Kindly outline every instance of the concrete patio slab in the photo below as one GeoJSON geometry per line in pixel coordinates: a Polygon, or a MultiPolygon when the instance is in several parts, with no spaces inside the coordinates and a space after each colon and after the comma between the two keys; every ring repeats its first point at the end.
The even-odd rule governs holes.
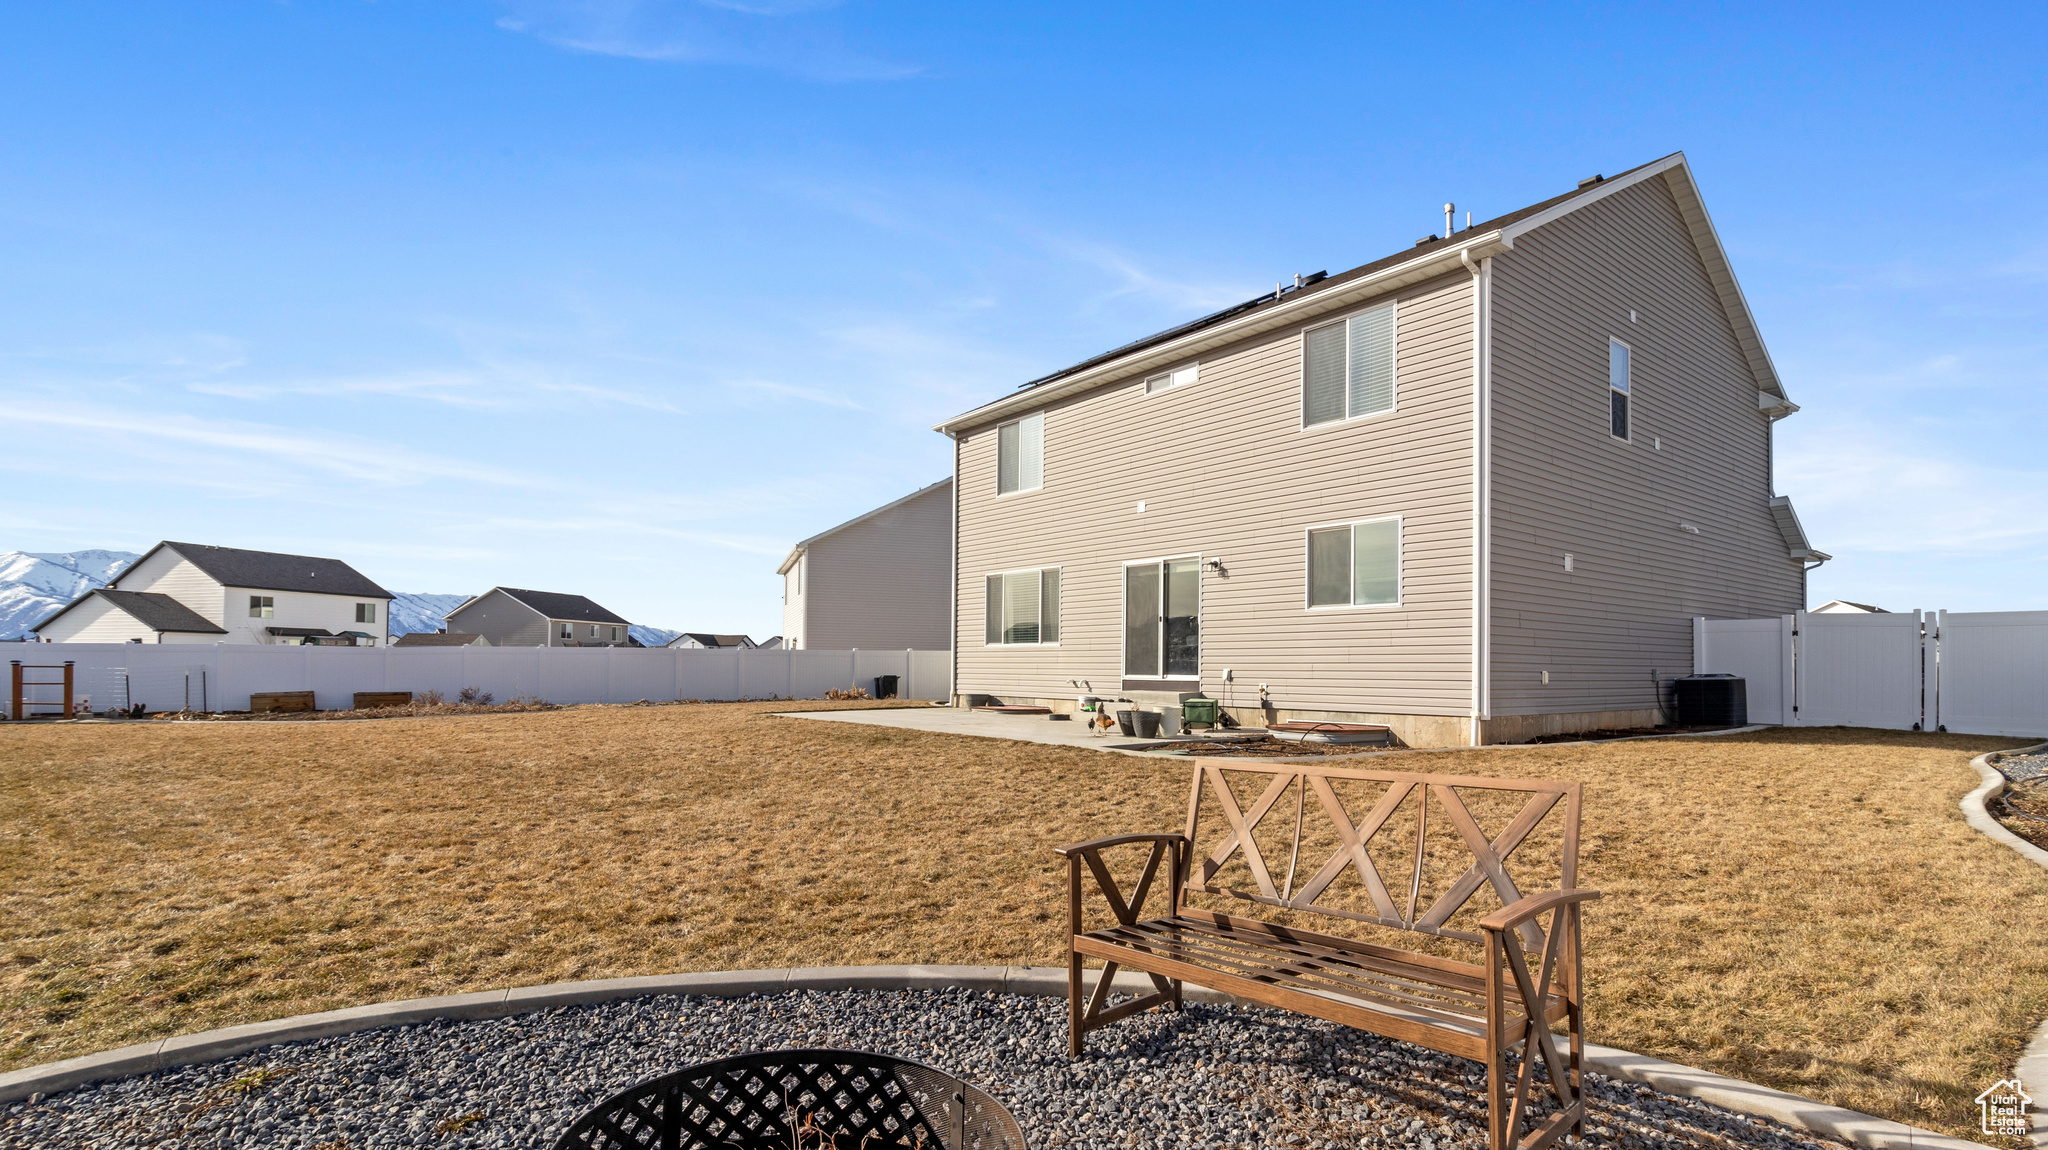
{"type": "Polygon", "coordinates": [[[1163,739],[1148,740],[1125,738],[1116,732],[1100,737],[1091,735],[1086,724],[1078,719],[1052,721],[1043,715],[1004,715],[948,706],[923,708],[918,707],[806,712],[802,711],[776,712],[780,716],[824,721],[866,724],[939,733],[1006,739],[1095,750],[1143,751],[1169,742],[1163,739]]]}

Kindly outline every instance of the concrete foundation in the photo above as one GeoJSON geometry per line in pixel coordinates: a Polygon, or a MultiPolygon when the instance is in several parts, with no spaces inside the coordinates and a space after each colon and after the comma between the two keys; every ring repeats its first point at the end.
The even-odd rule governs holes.
{"type": "MultiPolygon", "coordinates": [[[[1222,709],[1245,728],[1262,728],[1277,721],[1300,720],[1377,724],[1389,727],[1399,747],[1458,747],[1522,743],[1538,737],[1602,729],[1630,729],[1660,726],[1665,718],[1657,707],[1550,714],[1497,716],[1478,722],[1478,740],[1474,740],[1474,720],[1465,715],[1426,715],[1349,711],[1309,710],[1270,706],[1263,707],[1226,707],[1222,709]]],[[[1162,734],[1178,733],[1178,703],[1193,694],[1130,693],[1134,706],[1165,712],[1162,734]]],[[[1057,713],[1074,713],[1079,709],[1076,697],[1049,698],[1002,695],[1002,703],[1045,706],[1057,713]]],[[[982,694],[955,694],[953,705],[963,707],[992,698],[982,694]]]]}

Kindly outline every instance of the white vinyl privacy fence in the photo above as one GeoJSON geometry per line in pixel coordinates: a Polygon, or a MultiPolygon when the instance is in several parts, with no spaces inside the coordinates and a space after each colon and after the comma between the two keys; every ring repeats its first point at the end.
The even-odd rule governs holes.
{"type": "Polygon", "coordinates": [[[1867,614],[1805,613],[1755,620],[1695,620],[1695,673],[1730,673],[1746,678],[1749,720],[1786,725],[1839,725],[2015,736],[2048,735],[2048,612],[1913,612],[1867,614]]]}
{"type": "MultiPolygon", "coordinates": [[[[74,692],[100,710],[140,704],[150,711],[182,709],[244,710],[252,693],[312,690],[319,709],[349,708],[354,692],[437,691],[451,701],[467,686],[492,694],[499,702],[526,696],[558,704],[650,701],[821,698],[827,690],[858,686],[873,692],[877,676],[896,675],[898,698],[942,699],[951,691],[951,653],[943,650],[734,650],[607,648],[354,648],[317,646],[93,644],[8,644],[6,658],[33,664],[74,663],[74,692]]],[[[30,695],[30,702],[56,702],[60,693],[48,687],[30,695]]]]}

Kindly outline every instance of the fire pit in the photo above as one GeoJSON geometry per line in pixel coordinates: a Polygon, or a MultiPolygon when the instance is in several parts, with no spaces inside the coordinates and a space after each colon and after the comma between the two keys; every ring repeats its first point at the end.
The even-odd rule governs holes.
{"type": "Polygon", "coordinates": [[[750,1053],[693,1066],[643,1082],[611,1097],[578,1119],[555,1144],[555,1150],[602,1150],[657,1147],[684,1150],[858,1150],[906,1147],[915,1150],[1028,1150],[1018,1125],[1003,1107],[983,1091],[932,1067],[889,1056],[848,1050],[806,1049],[750,1053]]]}

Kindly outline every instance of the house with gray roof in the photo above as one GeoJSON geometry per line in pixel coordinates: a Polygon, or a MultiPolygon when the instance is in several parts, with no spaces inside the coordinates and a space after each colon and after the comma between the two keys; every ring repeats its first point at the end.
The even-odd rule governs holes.
{"type": "Polygon", "coordinates": [[[753,649],[757,646],[748,635],[740,634],[728,634],[684,632],[665,645],[670,648],[681,649],[753,649]]]}
{"type": "Polygon", "coordinates": [[[482,635],[493,646],[623,647],[633,645],[628,632],[631,623],[584,596],[496,586],[452,609],[446,617],[448,634],[482,635]]]}
{"type": "Polygon", "coordinates": [[[1550,733],[1658,725],[1673,677],[1692,667],[1691,618],[1757,619],[1802,609],[1808,570],[1824,561],[1773,484],[1774,426],[1798,410],[1774,366],[1685,156],[1676,153],[1462,228],[1445,204],[1442,231],[1345,272],[1299,276],[1255,298],[1051,372],[942,423],[956,458],[953,620],[956,693],[1073,710],[1078,687],[1168,710],[1199,691],[1249,725],[1289,719],[1382,724],[1413,747],[1517,742],[1550,733]]]}
{"type": "Polygon", "coordinates": [[[388,607],[394,595],[341,560],[171,541],[162,541],[112,578],[105,588],[85,593],[33,628],[44,642],[242,643],[371,646],[388,644],[388,607]]]}

